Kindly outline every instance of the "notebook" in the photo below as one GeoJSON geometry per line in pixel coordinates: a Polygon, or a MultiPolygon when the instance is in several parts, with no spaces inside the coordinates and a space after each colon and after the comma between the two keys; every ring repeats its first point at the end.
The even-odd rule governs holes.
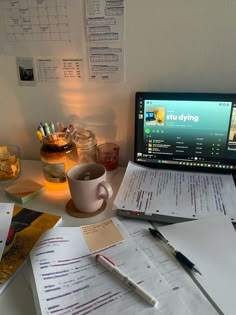
{"type": "MultiPolygon", "coordinates": [[[[135,121],[134,156],[134,162],[141,166],[158,169],[174,170],[184,172],[192,172],[195,174],[213,173],[218,174],[229,174],[236,175],[236,94],[191,93],[151,92],[137,92],[135,99],[135,121]]],[[[117,214],[133,216],[132,211],[128,215],[127,211],[119,210],[117,214]]],[[[146,212],[140,213],[140,218],[146,218],[146,212]]],[[[184,214],[184,218],[190,218],[192,217],[184,214]]],[[[236,214],[234,214],[233,221],[236,219],[236,214]]],[[[166,221],[170,221],[168,216],[166,221]]]]}

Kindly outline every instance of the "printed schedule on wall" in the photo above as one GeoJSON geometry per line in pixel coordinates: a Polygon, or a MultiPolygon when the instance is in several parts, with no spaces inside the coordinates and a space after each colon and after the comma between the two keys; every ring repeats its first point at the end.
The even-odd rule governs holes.
{"type": "Polygon", "coordinates": [[[96,0],[86,0],[86,10],[87,32],[87,40],[89,44],[88,50],[89,58],[89,76],[90,80],[116,81],[120,81],[124,80],[124,19],[125,1],[123,0],[116,1],[96,0]]]}

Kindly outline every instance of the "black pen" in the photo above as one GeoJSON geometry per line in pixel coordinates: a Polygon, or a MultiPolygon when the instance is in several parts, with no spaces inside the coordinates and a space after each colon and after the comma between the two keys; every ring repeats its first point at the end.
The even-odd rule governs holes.
{"type": "Polygon", "coordinates": [[[157,237],[164,242],[168,246],[171,251],[171,252],[176,258],[180,263],[188,267],[189,269],[194,271],[202,275],[201,273],[191,261],[185,256],[180,252],[173,247],[165,237],[161,234],[159,230],[155,229],[149,228],[150,233],[155,237],[157,237]]]}

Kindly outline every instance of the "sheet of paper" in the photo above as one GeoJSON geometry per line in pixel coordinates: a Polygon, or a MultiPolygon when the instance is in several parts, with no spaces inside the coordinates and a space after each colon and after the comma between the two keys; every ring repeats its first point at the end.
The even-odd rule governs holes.
{"type": "Polygon", "coordinates": [[[36,59],[36,63],[37,77],[39,82],[53,82],[61,80],[65,81],[73,81],[84,80],[85,77],[84,62],[82,58],[55,58],[49,57],[47,58],[40,58],[36,59]]]}
{"type": "Polygon", "coordinates": [[[85,35],[84,14],[84,6],[83,1],[73,0],[68,1],[66,0],[55,1],[41,0],[0,0],[0,19],[2,26],[0,30],[0,34],[2,50],[5,54],[23,56],[30,56],[34,55],[41,56],[55,56],[72,57],[83,56],[85,35]]]}
{"type": "Polygon", "coordinates": [[[143,167],[131,162],[129,162],[126,172],[114,202],[114,204],[118,209],[139,211],[150,215],[153,213],[179,217],[184,217],[192,219],[217,214],[229,215],[232,220],[236,222],[236,213],[235,209],[236,199],[236,190],[232,175],[215,174],[155,169],[143,167]]]}
{"type": "Polygon", "coordinates": [[[215,315],[219,313],[216,310],[210,303],[202,292],[189,276],[176,259],[165,250],[159,240],[154,238],[149,232],[149,227],[153,228],[152,224],[144,220],[140,220],[121,218],[121,222],[135,241],[155,266],[171,287],[174,292],[185,302],[188,309],[188,315],[200,315],[204,314],[211,315],[215,315]]]}
{"type": "Polygon", "coordinates": [[[12,203],[0,203],[0,261],[4,250],[8,234],[12,218],[13,211],[14,207],[14,204],[12,203]]]}
{"type": "Polygon", "coordinates": [[[90,80],[119,82],[124,80],[124,14],[125,4],[124,0],[113,1],[99,0],[86,0],[86,10],[87,32],[88,49],[89,71],[89,76],[90,80]]]}
{"type": "Polygon", "coordinates": [[[124,47],[120,44],[112,44],[106,45],[98,44],[94,44],[89,47],[88,51],[89,55],[89,76],[90,80],[115,81],[120,81],[124,80],[124,47]]]}
{"type": "Polygon", "coordinates": [[[227,216],[218,216],[214,217],[210,217],[194,221],[186,222],[160,227],[161,232],[173,246],[187,256],[197,267],[201,271],[202,275],[194,274],[197,281],[205,290],[222,311],[226,315],[234,315],[236,307],[235,290],[236,292],[236,270],[235,266],[236,258],[236,233],[232,224],[227,216]]]}
{"type": "Polygon", "coordinates": [[[125,241],[98,252],[107,256],[116,263],[119,268],[136,282],[138,283],[159,301],[158,307],[155,309],[142,299],[131,289],[127,287],[111,273],[95,260],[95,255],[90,251],[79,227],[60,227],[49,230],[39,242],[31,254],[31,259],[35,280],[37,287],[42,314],[48,314],[49,310],[52,310],[59,315],[64,314],[102,314],[154,314],[177,315],[188,314],[188,310],[184,302],[179,298],[147,257],[135,244],[120,222],[114,218],[114,222],[125,239],[125,241]]]}
{"type": "Polygon", "coordinates": [[[96,41],[101,42],[112,41],[119,42],[123,41],[124,37],[124,0],[115,1],[97,0],[86,0],[86,7],[87,29],[87,36],[89,42],[94,42],[96,41]]]}

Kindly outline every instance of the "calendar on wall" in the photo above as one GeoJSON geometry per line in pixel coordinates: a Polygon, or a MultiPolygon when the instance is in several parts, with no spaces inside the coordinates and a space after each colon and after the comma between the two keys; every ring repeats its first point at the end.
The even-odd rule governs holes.
{"type": "Polygon", "coordinates": [[[14,41],[69,41],[70,37],[69,20],[67,10],[67,0],[62,0],[10,0],[4,3],[4,19],[7,41],[14,41]]]}
{"type": "Polygon", "coordinates": [[[82,54],[84,42],[84,20],[83,1],[79,0],[1,0],[0,5],[0,14],[1,20],[0,35],[1,43],[3,43],[1,53],[8,55],[52,55],[59,56],[63,53],[63,57],[65,57],[65,50],[69,56],[77,56],[82,54]]]}

